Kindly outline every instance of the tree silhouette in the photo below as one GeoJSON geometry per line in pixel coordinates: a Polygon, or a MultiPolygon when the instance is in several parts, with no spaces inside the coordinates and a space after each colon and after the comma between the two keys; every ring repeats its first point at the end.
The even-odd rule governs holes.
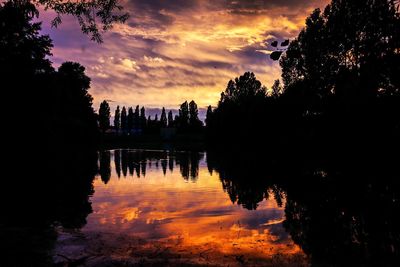
{"type": "Polygon", "coordinates": [[[121,125],[121,118],[120,109],[119,105],[118,105],[115,111],[114,120],[114,127],[116,130],[118,132],[121,126],[120,123],[121,125]]]}
{"type": "Polygon", "coordinates": [[[85,73],[85,68],[78,63],[72,62],[65,62],[60,66],[56,75],[56,83],[57,89],[52,99],[52,103],[57,106],[54,110],[55,122],[54,120],[53,130],[58,129],[60,134],[66,143],[83,143],[90,144],[94,142],[94,138],[93,137],[97,135],[97,119],[92,106],[92,96],[87,92],[90,87],[90,78],[85,73]]]}
{"type": "Polygon", "coordinates": [[[322,13],[318,8],[306,20],[306,27],[290,45],[281,62],[284,85],[286,89],[296,86],[300,83],[306,83],[309,90],[323,98],[333,94],[339,94],[349,96],[354,93],[359,97],[377,96],[378,90],[385,92],[392,89],[390,85],[394,85],[393,81],[397,79],[392,75],[393,68],[398,69],[392,62],[398,61],[399,33],[399,18],[394,1],[382,0],[374,1],[370,0],[364,1],[359,0],[350,2],[346,1],[333,0],[322,13]]]}
{"type": "Polygon", "coordinates": [[[192,129],[199,129],[202,125],[202,123],[198,117],[198,108],[196,103],[192,100],[189,104],[189,124],[192,129]]]}
{"type": "Polygon", "coordinates": [[[30,3],[43,6],[45,10],[51,9],[56,13],[56,17],[52,20],[52,26],[56,27],[62,23],[62,15],[69,15],[76,18],[80,26],[83,33],[90,35],[91,39],[98,42],[102,42],[102,37],[100,33],[101,30],[109,30],[115,23],[124,23],[129,17],[128,13],[122,12],[124,8],[120,5],[118,0],[104,0],[82,1],[84,0],[72,1],[42,0],[12,0],[12,2],[21,4],[30,3]]]}
{"type": "Polygon", "coordinates": [[[142,129],[146,128],[146,123],[147,125],[146,120],[145,109],[143,106],[140,111],[140,124],[142,129]]]}
{"type": "Polygon", "coordinates": [[[206,116],[205,123],[206,121],[206,126],[210,127],[210,124],[212,119],[211,116],[212,118],[212,113],[213,113],[211,105],[210,104],[207,108],[206,116]]]}
{"type": "Polygon", "coordinates": [[[247,140],[259,141],[264,131],[261,123],[264,119],[265,109],[267,106],[266,88],[261,85],[261,82],[256,79],[254,73],[247,72],[234,80],[229,81],[226,90],[221,94],[221,98],[216,109],[208,114],[213,116],[207,116],[207,133],[212,140],[223,143],[235,140],[239,142],[247,140]]]}
{"type": "Polygon", "coordinates": [[[272,91],[271,95],[273,98],[277,98],[282,94],[283,90],[282,86],[281,85],[279,80],[275,80],[275,81],[272,87],[271,86],[272,91]]]}
{"type": "Polygon", "coordinates": [[[133,128],[134,124],[134,114],[133,109],[131,106],[128,110],[127,123],[127,129],[130,133],[133,128]]]}
{"type": "Polygon", "coordinates": [[[105,99],[100,105],[99,112],[99,126],[103,133],[110,127],[110,108],[108,103],[105,99]]]}
{"type": "Polygon", "coordinates": [[[126,132],[128,127],[127,126],[127,114],[125,106],[122,107],[121,116],[121,129],[125,132],[126,132]]]}
{"type": "Polygon", "coordinates": [[[161,115],[160,120],[161,127],[167,127],[167,123],[168,123],[165,109],[163,106],[161,115]]]}
{"type": "Polygon", "coordinates": [[[139,105],[137,105],[135,109],[134,118],[134,124],[133,124],[136,129],[140,127],[140,114],[139,105]]]}
{"type": "Polygon", "coordinates": [[[168,113],[168,127],[173,127],[174,125],[174,120],[173,115],[171,109],[168,113]]]}
{"type": "Polygon", "coordinates": [[[186,100],[185,102],[181,104],[179,111],[179,126],[182,128],[187,128],[189,124],[189,108],[188,103],[186,100]]]}
{"type": "MultiPolygon", "coordinates": [[[[41,129],[39,135],[45,135],[52,126],[52,116],[47,113],[53,97],[50,81],[54,74],[54,70],[48,58],[51,54],[52,42],[49,36],[40,34],[41,26],[41,22],[32,22],[37,18],[39,14],[34,5],[28,2],[8,1],[0,4],[0,68],[2,87],[9,95],[10,99],[18,99],[19,104],[24,107],[24,112],[16,108],[14,116],[22,118],[26,116],[25,111],[35,111],[36,120],[25,120],[22,126],[20,122],[10,118],[6,118],[6,124],[18,131],[22,133],[24,128],[34,128],[41,129]]],[[[46,142],[46,136],[43,136],[43,140],[37,138],[37,143],[41,141],[46,142]]],[[[52,110],[53,106],[49,108],[52,110]]]]}

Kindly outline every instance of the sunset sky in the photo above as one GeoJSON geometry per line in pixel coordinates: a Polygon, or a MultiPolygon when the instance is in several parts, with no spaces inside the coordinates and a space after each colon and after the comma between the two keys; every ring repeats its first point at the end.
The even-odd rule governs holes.
{"type": "Polygon", "coordinates": [[[42,11],[43,32],[49,34],[54,41],[53,55],[52,60],[56,66],[65,61],[77,61],[85,66],[88,74],[92,79],[92,87],[90,91],[94,98],[94,105],[96,110],[103,99],[110,100],[112,111],[116,105],[156,107],[176,108],[185,100],[195,100],[200,108],[217,104],[220,94],[225,88],[228,81],[248,71],[253,71],[263,84],[270,87],[275,79],[280,77],[279,64],[269,59],[271,47],[267,44],[272,40],[282,40],[295,37],[304,25],[305,19],[314,8],[322,8],[327,4],[327,0],[206,0],[125,0],[121,3],[131,15],[126,24],[118,25],[103,35],[104,43],[96,44],[80,32],[78,24],[73,18],[65,17],[62,25],[57,29],[51,29],[50,21],[54,14],[42,11]]]}

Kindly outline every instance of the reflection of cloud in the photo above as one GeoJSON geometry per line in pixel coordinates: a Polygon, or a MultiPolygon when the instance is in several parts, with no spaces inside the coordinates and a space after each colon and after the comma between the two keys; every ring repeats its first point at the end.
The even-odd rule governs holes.
{"type": "Polygon", "coordinates": [[[136,207],[134,208],[127,208],[121,211],[121,212],[123,216],[123,220],[125,220],[125,222],[129,222],[135,219],[138,219],[141,211],[136,207]]]}
{"type": "MultiPolygon", "coordinates": [[[[155,164],[148,165],[146,179],[129,177],[119,180],[114,172],[107,185],[103,184],[100,179],[96,179],[94,184],[96,193],[92,199],[94,213],[89,216],[84,231],[111,232],[148,239],[169,244],[179,244],[179,249],[189,250],[195,248],[211,248],[216,252],[224,254],[235,254],[239,248],[242,253],[264,258],[278,253],[293,254],[300,253],[299,247],[295,245],[285,231],[281,223],[284,217],[284,207],[279,207],[273,198],[261,202],[257,210],[248,210],[232,204],[227,193],[222,189],[220,177],[215,173],[210,176],[203,158],[199,165],[199,176],[196,182],[188,183],[182,178],[178,167],[164,175],[161,169],[157,169],[155,164]]],[[[114,171],[116,166],[111,166],[114,171]]]]}
{"type": "Polygon", "coordinates": [[[285,219],[281,219],[277,220],[270,220],[262,225],[267,226],[278,224],[281,224],[284,220],[285,219]]]}
{"type": "Polygon", "coordinates": [[[87,72],[92,78],[92,88],[91,92],[94,96],[96,107],[104,99],[113,99],[112,107],[118,105],[144,105],[152,107],[165,106],[169,108],[176,108],[178,104],[186,100],[194,99],[200,106],[215,105],[228,80],[248,71],[254,71],[259,79],[268,86],[281,74],[278,64],[268,59],[269,48],[267,44],[272,39],[294,38],[304,24],[305,16],[315,7],[324,5],[327,0],[272,0],[249,1],[245,0],[183,0],[173,1],[151,0],[124,1],[124,5],[131,14],[129,21],[123,25],[118,25],[104,36],[104,43],[100,45],[91,42],[80,33],[77,23],[69,17],[64,18],[64,22],[57,31],[49,29],[49,19],[54,15],[46,13],[41,17],[45,20],[44,31],[50,33],[55,42],[53,61],[58,64],[66,60],[78,61],[87,67],[87,72]]]}

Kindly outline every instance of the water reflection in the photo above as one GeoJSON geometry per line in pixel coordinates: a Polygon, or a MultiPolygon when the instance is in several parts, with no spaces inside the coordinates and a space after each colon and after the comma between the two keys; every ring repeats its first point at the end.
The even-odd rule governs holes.
{"type": "Polygon", "coordinates": [[[13,187],[20,189],[19,201],[2,201],[2,211],[5,215],[0,222],[0,248],[5,256],[0,259],[1,266],[35,266],[70,265],[103,266],[133,265],[139,262],[145,266],[185,265],[248,266],[380,266],[398,266],[400,255],[400,192],[399,169],[396,159],[359,158],[340,160],[323,160],[295,159],[275,160],[255,153],[179,152],[138,150],[114,150],[97,153],[56,153],[47,158],[52,164],[46,164],[39,179],[33,175],[26,188],[14,183],[13,187]]]}
{"type": "Polygon", "coordinates": [[[397,158],[372,155],[348,155],[327,160],[321,160],[287,157],[283,160],[276,160],[264,156],[260,157],[250,153],[228,154],[211,151],[207,155],[210,170],[219,172],[223,184],[233,202],[242,203],[245,208],[256,209],[261,200],[273,196],[279,206],[284,198],[285,214],[284,226],[292,238],[308,256],[313,266],[400,266],[400,216],[400,170],[397,158]],[[264,188],[270,188],[266,193],[264,188]]]}
{"type": "MultiPolygon", "coordinates": [[[[265,266],[273,261],[286,265],[294,263],[301,265],[306,263],[306,259],[299,246],[295,244],[283,227],[285,198],[282,194],[279,202],[270,196],[274,196],[273,187],[266,187],[264,183],[255,184],[234,182],[219,173],[220,169],[206,158],[205,153],[193,152],[177,152],[138,150],[101,151],[99,158],[100,175],[94,180],[95,194],[91,199],[94,212],[88,216],[87,223],[78,236],[82,233],[87,237],[96,236],[96,239],[85,238],[85,254],[97,249],[97,239],[102,239],[111,252],[118,248],[118,257],[131,262],[132,258],[147,259],[148,253],[167,250],[170,256],[179,257],[179,262],[186,264],[202,264],[229,265],[246,264],[250,266],[265,266]],[[121,242],[115,245],[116,239],[121,239],[134,245],[121,249],[121,242]]],[[[57,253],[73,259],[74,255],[68,248],[77,242],[75,236],[70,233],[62,233],[63,241],[58,246],[57,253]]],[[[116,256],[112,253],[104,252],[109,260],[116,256]]],[[[165,255],[153,256],[157,260],[165,260],[165,255]]]]}
{"type": "Polygon", "coordinates": [[[92,213],[92,208],[89,198],[94,192],[92,183],[97,171],[97,153],[93,151],[53,151],[49,154],[38,151],[37,155],[42,158],[42,166],[33,166],[27,158],[27,163],[21,166],[27,167],[23,176],[17,175],[3,181],[1,188],[1,197],[5,198],[0,202],[2,215],[0,221],[0,266],[53,266],[51,252],[55,247],[57,234],[54,228],[59,226],[68,229],[79,229],[85,225],[88,214],[92,213]]]}
{"type": "MultiPolygon", "coordinates": [[[[124,177],[136,175],[137,178],[146,177],[146,168],[153,168],[157,170],[161,167],[163,173],[165,176],[168,170],[173,173],[174,167],[178,167],[181,175],[186,180],[190,180],[195,182],[199,174],[199,163],[204,157],[202,153],[196,152],[181,152],[177,153],[164,151],[138,150],[117,150],[113,151],[114,159],[114,166],[117,177],[121,178],[121,165],[122,167],[122,176],[124,177]]],[[[109,179],[110,173],[110,151],[103,151],[99,153],[100,155],[100,172],[102,179],[106,184],[109,179]]]]}

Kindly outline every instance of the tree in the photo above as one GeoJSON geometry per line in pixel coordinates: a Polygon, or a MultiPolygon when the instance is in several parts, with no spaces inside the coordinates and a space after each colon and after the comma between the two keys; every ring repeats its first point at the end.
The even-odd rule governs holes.
{"type": "Polygon", "coordinates": [[[271,96],[276,99],[277,98],[282,94],[283,90],[282,86],[280,84],[279,78],[278,80],[275,80],[275,81],[271,89],[272,89],[272,91],[271,96]]]}
{"type": "Polygon", "coordinates": [[[127,114],[125,106],[122,107],[121,116],[121,129],[124,131],[126,131],[128,127],[127,126],[127,114]]]}
{"type": "Polygon", "coordinates": [[[207,117],[207,130],[208,136],[216,141],[223,142],[230,142],[235,140],[235,142],[246,141],[251,141],[258,142],[262,137],[266,128],[263,124],[266,113],[267,102],[266,89],[255,76],[254,73],[246,72],[244,75],[229,81],[225,91],[221,93],[221,98],[218,105],[211,114],[211,106],[207,115],[213,115],[207,117]]]}
{"type": "Polygon", "coordinates": [[[29,3],[30,4],[34,4],[38,6],[43,6],[44,10],[50,9],[56,12],[56,16],[52,22],[52,26],[56,27],[61,24],[63,15],[69,15],[74,17],[77,19],[83,33],[90,35],[91,39],[98,42],[102,42],[102,38],[100,32],[102,30],[109,30],[115,23],[124,23],[129,17],[128,13],[123,13],[123,7],[119,4],[119,0],[101,0],[83,1],[85,0],[71,1],[45,0],[10,0],[13,2],[23,4],[29,3]]]}
{"type": "MultiPolygon", "coordinates": [[[[306,26],[291,44],[280,62],[282,69],[282,77],[285,89],[289,89],[288,93],[293,92],[292,88],[306,86],[309,95],[317,97],[323,101],[333,95],[340,95],[346,98],[374,97],[379,93],[390,91],[398,91],[399,85],[397,75],[392,74],[399,71],[400,56],[398,51],[400,40],[400,17],[396,7],[395,1],[387,0],[363,0],[349,1],[333,0],[322,13],[318,8],[306,19],[306,26]]],[[[307,109],[316,109],[315,105],[307,109]]]]}
{"type": "Polygon", "coordinates": [[[174,125],[174,120],[173,115],[171,109],[168,113],[168,127],[173,127],[174,125]]]}
{"type": "Polygon", "coordinates": [[[189,123],[190,127],[194,128],[194,129],[198,128],[202,126],[202,123],[198,117],[198,108],[196,103],[192,100],[189,104],[189,123]]]}
{"type": "Polygon", "coordinates": [[[142,129],[144,129],[146,126],[146,119],[145,110],[144,106],[143,106],[140,111],[140,124],[142,129]]]}
{"type": "MultiPolygon", "coordinates": [[[[35,6],[28,2],[8,1],[0,4],[0,68],[2,87],[11,99],[18,99],[18,102],[28,110],[37,112],[37,114],[30,114],[36,117],[36,125],[34,125],[33,120],[26,120],[24,126],[16,124],[14,120],[10,121],[9,125],[16,129],[24,127],[30,128],[42,124],[39,128],[44,129],[48,128],[49,116],[44,108],[46,107],[47,103],[51,103],[52,97],[50,86],[50,80],[55,72],[48,58],[51,54],[52,42],[48,35],[40,35],[41,23],[32,21],[38,18],[39,13],[35,6]]],[[[18,117],[25,116],[21,110],[21,114],[14,114],[18,117]]],[[[18,109],[14,112],[20,113],[18,109]]]]}
{"type": "Polygon", "coordinates": [[[118,104],[116,111],[115,109],[114,122],[114,126],[117,132],[118,131],[119,131],[121,125],[119,124],[121,124],[120,119],[121,119],[120,116],[121,118],[120,112],[120,108],[118,104]]]}
{"type": "Polygon", "coordinates": [[[182,128],[186,128],[189,124],[189,108],[188,103],[186,100],[185,102],[181,104],[179,111],[179,126],[182,128]]]}
{"type": "Polygon", "coordinates": [[[93,143],[98,130],[97,121],[97,116],[94,111],[92,105],[92,97],[88,92],[90,85],[90,79],[85,73],[85,68],[77,62],[64,62],[59,68],[53,81],[55,89],[50,95],[51,99],[50,102],[55,106],[53,110],[54,123],[52,126],[53,130],[58,129],[59,133],[63,138],[66,143],[82,143],[88,145],[93,143]]]}
{"type": "Polygon", "coordinates": [[[137,105],[135,109],[134,118],[134,128],[139,128],[140,126],[140,116],[139,105],[137,105]]]}
{"type": "Polygon", "coordinates": [[[207,109],[205,123],[206,121],[206,126],[209,127],[210,127],[210,124],[212,120],[212,115],[213,113],[211,105],[209,105],[207,109]]]}
{"type": "Polygon", "coordinates": [[[266,95],[266,89],[262,86],[261,82],[257,80],[255,74],[251,72],[247,72],[238,78],[229,81],[226,90],[221,95],[221,99],[219,105],[223,105],[224,102],[232,102],[241,105],[252,101],[256,98],[263,99],[266,95]]]}
{"type": "Polygon", "coordinates": [[[133,109],[131,106],[128,110],[127,123],[127,128],[129,132],[133,129],[134,123],[134,114],[133,109]]]}
{"type": "Polygon", "coordinates": [[[99,126],[103,133],[110,127],[110,108],[108,103],[105,99],[100,105],[99,112],[99,126]]]}
{"type": "Polygon", "coordinates": [[[163,106],[161,115],[160,119],[161,127],[167,127],[167,121],[168,123],[165,109],[163,106]]]}

